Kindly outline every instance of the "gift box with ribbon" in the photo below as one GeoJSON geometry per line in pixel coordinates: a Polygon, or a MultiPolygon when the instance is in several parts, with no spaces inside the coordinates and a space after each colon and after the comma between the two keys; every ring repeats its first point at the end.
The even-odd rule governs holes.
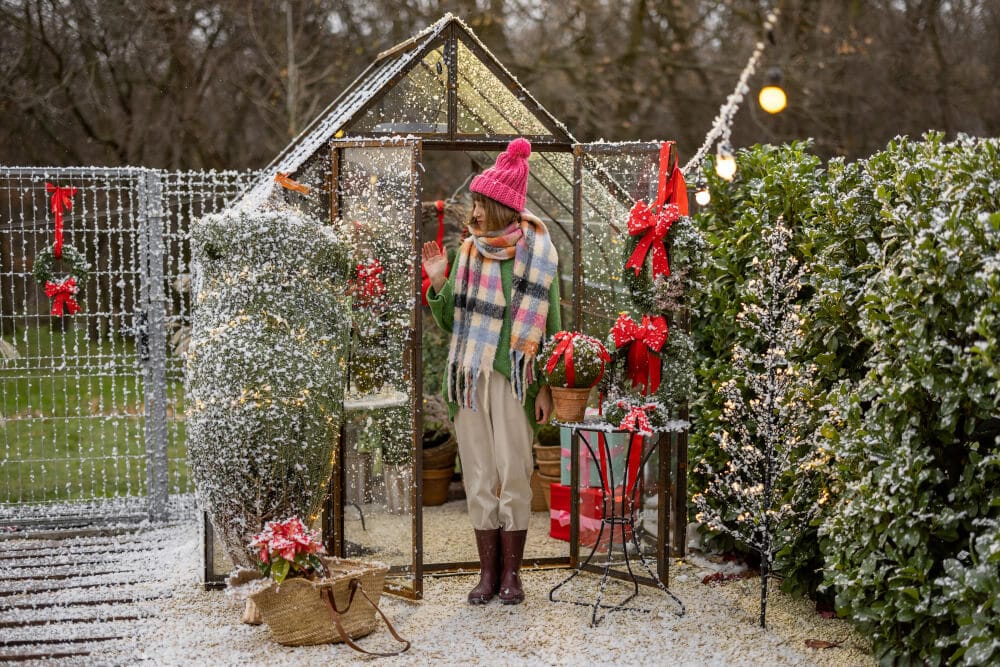
{"type": "MultiPolygon", "coordinates": [[[[598,488],[580,488],[579,544],[592,547],[600,539],[599,549],[606,549],[611,539],[611,526],[606,526],[602,535],[601,526],[605,508],[604,492],[598,488]]],[[[570,508],[571,490],[568,485],[551,483],[550,525],[550,537],[566,541],[570,541],[570,508]]],[[[615,495],[616,501],[621,501],[621,489],[616,489],[615,495]]],[[[631,539],[631,531],[626,525],[626,539],[631,539]]],[[[620,533],[615,533],[615,540],[620,542],[620,533]]]]}

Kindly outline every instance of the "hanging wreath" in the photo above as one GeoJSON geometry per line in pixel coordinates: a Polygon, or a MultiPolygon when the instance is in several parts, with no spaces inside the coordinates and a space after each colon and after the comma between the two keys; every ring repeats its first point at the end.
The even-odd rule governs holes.
{"type": "Polygon", "coordinates": [[[659,157],[659,174],[656,200],[651,204],[641,200],[635,203],[630,211],[627,225],[628,235],[624,248],[622,277],[637,309],[644,313],[651,313],[656,311],[654,280],[661,276],[665,278],[670,275],[667,235],[673,223],[689,213],[685,182],[677,161],[676,151],[672,151],[673,142],[662,142],[659,157]],[[670,159],[672,153],[674,158],[672,168],[670,159]]]}
{"type": "Polygon", "coordinates": [[[33,273],[37,281],[43,285],[47,296],[53,300],[51,314],[61,317],[65,314],[75,314],[81,310],[77,300],[80,295],[81,284],[87,280],[90,267],[83,254],[71,246],[62,245],[60,261],[69,265],[69,275],[57,279],[52,272],[56,258],[54,246],[47,247],[36,255],[33,267],[33,273]]]}

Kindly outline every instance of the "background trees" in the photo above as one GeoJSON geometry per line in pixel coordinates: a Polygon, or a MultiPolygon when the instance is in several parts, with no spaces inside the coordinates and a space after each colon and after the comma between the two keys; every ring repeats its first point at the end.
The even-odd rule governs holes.
{"type": "MultiPolygon", "coordinates": [[[[763,16],[773,3],[756,0],[566,0],[557,4],[535,0],[437,0],[404,3],[387,0],[291,0],[281,3],[228,0],[155,0],[139,3],[88,0],[0,0],[0,163],[50,165],[92,164],[187,168],[249,168],[263,166],[379,53],[451,11],[463,18],[510,69],[580,140],[674,138],[691,153],[697,146],[760,34],[763,16]]],[[[1000,5],[984,0],[852,0],[848,2],[782,1],[782,16],[753,85],[761,84],[766,67],[781,66],[792,104],[782,116],[770,117],[748,103],[737,118],[733,141],[744,144],[813,137],[820,156],[865,157],[898,133],[916,135],[929,128],[980,135],[1000,134],[1000,90],[993,84],[1000,73],[1000,5]]]]}

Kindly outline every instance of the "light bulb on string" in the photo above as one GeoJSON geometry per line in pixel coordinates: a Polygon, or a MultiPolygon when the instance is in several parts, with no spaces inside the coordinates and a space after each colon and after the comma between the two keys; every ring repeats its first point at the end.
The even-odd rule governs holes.
{"type": "Polygon", "coordinates": [[[728,182],[733,180],[737,170],[737,165],[732,146],[726,141],[719,144],[717,150],[715,168],[717,175],[724,180],[728,182]]]}
{"type": "Polygon", "coordinates": [[[758,102],[762,109],[768,113],[773,115],[781,112],[787,107],[787,96],[784,90],[781,86],[782,78],[782,70],[776,66],[769,69],[765,78],[766,85],[759,90],[758,98],[758,102]]]}
{"type": "Polygon", "coordinates": [[[711,199],[711,195],[707,183],[704,178],[700,178],[695,185],[695,201],[699,206],[704,207],[710,203],[711,199]]]}

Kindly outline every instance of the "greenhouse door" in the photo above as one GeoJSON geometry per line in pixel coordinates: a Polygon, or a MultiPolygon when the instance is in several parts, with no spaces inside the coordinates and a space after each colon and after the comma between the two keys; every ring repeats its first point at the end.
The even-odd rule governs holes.
{"type": "Polygon", "coordinates": [[[422,152],[420,139],[336,140],[332,142],[330,220],[351,243],[355,267],[352,340],[348,389],[345,396],[345,426],[334,471],[332,502],[323,525],[329,548],[338,556],[374,558],[391,566],[386,590],[410,597],[422,596],[421,503],[421,421],[422,386],[420,342],[420,169],[422,152]]]}

